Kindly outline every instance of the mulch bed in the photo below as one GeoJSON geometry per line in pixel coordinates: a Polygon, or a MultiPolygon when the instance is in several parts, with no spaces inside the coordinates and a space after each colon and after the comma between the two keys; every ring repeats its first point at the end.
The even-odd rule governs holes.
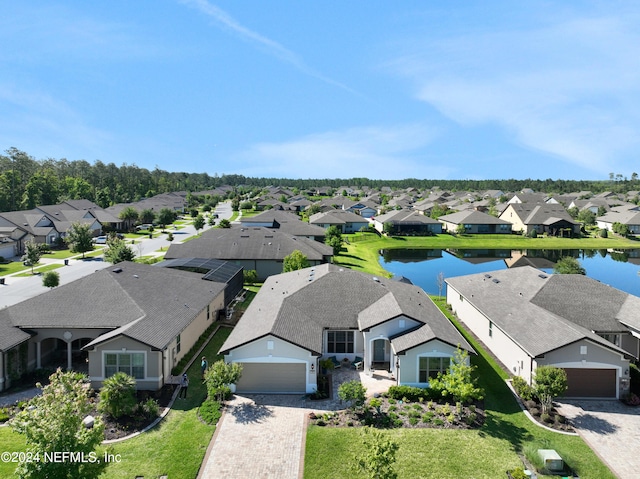
{"type": "MultiPolygon", "coordinates": [[[[110,440],[122,438],[134,433],[141,431],[158,418],[155,417],[133,416],[125,416],[115,419],[107,415],[101,415],[105,427],[104,434],[106,440],[110,440]]],[[[144,402],[149,398],[153,398],[158,402],[159,408],[159,414],[162,414],[169,404],[176,386],[172,385],[166,385],[158,391],[137,391],[137,402],[144,402]]],[[[97,411],[97,404],[99,401],[99,396],[94,396],[95,406],[92,414],[96,417],[101,416],[97,411]]]]}
{"type": "Polygon", "coordinates": [[[485,415],[483,402],[477,402],[467,406],[445,403],[437,403],[432,401],[414,402],[395,400],[380,396],[380,407],[372,407],[369,399],[363,408],[351,409],[320,414],[310,413],[309,417],[310,423],[318,426],[335,427],[355,427],[370,426],[378,428],[427,428],[450,429],[470,429],[479,428],[484,423],[485,415]]]}
{"type": "Polygon", "coordinates": [[[552,407],[546,415],[541,412],[542,408],[539,402],[532,400],[522,401],[523,405],[537,422],[545,426],[555,430],[567,432],[575,432],[574,429],[567,419],[567,418],[558,413],[556,409],[552,407]]]}

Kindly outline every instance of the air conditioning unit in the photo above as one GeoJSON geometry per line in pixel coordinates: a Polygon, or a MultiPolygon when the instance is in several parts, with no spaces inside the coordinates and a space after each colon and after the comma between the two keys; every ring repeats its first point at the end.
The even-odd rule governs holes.
{"type": "Polygon", "coordinates": [[[547,449],[538,449],[538,454],[543,461],[544,465],[547,470],[552,472],[564,470],[564,464],[563,460],[560,456],[555,450],[547,449]]]}

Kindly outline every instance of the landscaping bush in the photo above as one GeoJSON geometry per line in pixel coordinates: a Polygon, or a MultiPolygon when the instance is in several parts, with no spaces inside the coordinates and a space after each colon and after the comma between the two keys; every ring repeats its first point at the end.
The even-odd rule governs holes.
{"type": "Polygon", "coordinates": [[[220,418],[222,413],[220,409],[220,403],[209,398],[203,402],[199,409],[199,413],[200,417],[206,424],[213,425],[217,424],[220,418]]]}
{"type": "Polygon", "coordinates": [[[430,388],[425,389],[416,387],[406,386],[391,386],[387,393],[387,397],[394,400],[402,400],[406,401],[417,402],[421,400],[425,401],[438,400],[443,397],[440,390],[437,390],[430,388]]]}
{"type": "Polygon", "coordinates": [[[352,408],[358,408],[364,404],[366,397],[366,390],[359,380],[351,380],[353,381],[348,381],[341,384],[338,389],[338,395],[339,399],[350,403],[352,408]]]}
{"type": "Polygon", "coordinates": [[[144,416],[148,418],[154,418],[159,416],[160,410],[158,401],[152,398],[148,398],[145,402],[138,403],[139,412],[144,416]]]}
{"type": "Polygon", "coordinates": [[[118,418],[132,413],[136,407],[135,384],[135,379],[123,372],[119,372],[104,380],[102,389],[100,393],[100,401],[98,408],[101,413],[105,413],[114,418],[118,418]]]}
{"type": "Polygon", "coordinates": [[[535,398],[534,388],[527,383],[525,379],[519,376],[514,376],[512,379],[512,385],[514,389],[520,398],[524,401],[529,401],[535,398]]]}

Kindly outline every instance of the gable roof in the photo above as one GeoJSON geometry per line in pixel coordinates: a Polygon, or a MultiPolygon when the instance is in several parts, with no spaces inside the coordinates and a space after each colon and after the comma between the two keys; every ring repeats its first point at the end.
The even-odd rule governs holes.
{"type": "Polygon", "coordinates": [[[334,224],[359,223],[368,223],[367,219],[357,214],[350,211],[336,210],[330,210],[328,211],[314,214],[309,219],[309,224],[334,224]]]}
{"type": "Polygon", "coordinates": [[[408,225],[411,224],[438,224],[440,222],[428,216],[421,214],[416,211],[406,210],[393,210],[385,214],[376,216],[375,220],[381,223],[404,224],[408,225]]]}
{"type": "Polygon", "coordinates": [[[566,221],[574,225],[578,224],[569,214],[563,205],[554,203],[515,203],[509,205],[503,213],[506,216],[507,211],[511,210],[521,219],[522,223],[526,225],[547,224],[551,221],[556,222],[561,220],[566,221]]]}
{"type": "Polygon", "coordinates": [[[323,329],[366,329],[401,315],[409,317],[431,328],[433,333],[416,335],[412,342],[438,332],[441,339],[454,345],[460,344],[468,350],[474,351],[448,320],[421,289],[413,285],[375,277],[359,272],[329,264],[314,267],[269,277],[221,349],[221,353],[225,354],[233,349],[270,334],[297,345],[318,355],[322,353],[323,329]]]}
{"type": "Polygon", "coordinates": [[[530,266],[524,266],[517,268],[445,279],[446,283],[491,321],[533,358],[580,340],[586,339],[629,357],[629,353],[602,338],[586,327],[560,315],[563,311],[550,305],[553,284],[564,287],[564,294],[560,301],[571,303],[570,287],[572,278],[578,276],[585,279],[582,275],[563,275],[571,278],[551,279],[558,275],[549,275],[530,266]],[[546,286],[550,287],[536,299],[536,295],[546,286]]]}
{"type": "Polygon", "coordinates": [[[282,260],[295,250],[299,250],[311,261],[322,261],[333,254],[333,249],[329,246],[313,240],[284,233],[277,230],[260,227],[239,227],[235,226],[227,229],[221,228],[213,228],[206,231],[198,238],[182,244],[172,244],[165,255],[166,259],[189,257],[210,258],[229,260],[282,260]]]}
{"type": "Polygon", "coordinates": [[[479,211],[473,210],[465,210],[450,214],[444,215],[439,217],[439,220],[442,221],[454,224],[492,224],[496,225],[505,224],[510,224],[509,222],[479,211]]]}
{"type": "MultiPolygon", "coordinates": [[[[127,336],[157,349],[163,349],[216,297],[224,291],[224,284],[202,280],[201,274],[129,262],[123,262],[64,285],[0,311],[0,324],[10,324],[14,329],[23,328],[66,328],[111,329],[126,327],[127,336]]],[[[107,337],[103,335],[91,343],[103,342],[107,337]]]]}

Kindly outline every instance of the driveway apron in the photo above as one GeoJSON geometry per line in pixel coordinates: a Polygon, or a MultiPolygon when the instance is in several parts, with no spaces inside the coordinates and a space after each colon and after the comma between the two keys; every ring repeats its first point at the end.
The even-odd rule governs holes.
{"type": "MultiPolygon", "coordinates": [[[[305,416],[309,411],[304,408],[283,405],[259,404],[249,398],[237,396],[229,404],[217,431],[214,441],[199,477],[203,479],[297,479],[300,473],[301,455],[303,451],[303,436],[305,432],[305,416]]],[[[294,396],[299,401],[300,396],[294,396]]]]}
{"type": "Polygon", "coordinates": [[[604,400],[568,400],[562,402],[559,408],[560,413],[570,419],[579,434],[591,448],[609,467],[619,479],[635,479],[640,477],[640,423],[640,409],[627,406],[618,401],[604,400]]]}

